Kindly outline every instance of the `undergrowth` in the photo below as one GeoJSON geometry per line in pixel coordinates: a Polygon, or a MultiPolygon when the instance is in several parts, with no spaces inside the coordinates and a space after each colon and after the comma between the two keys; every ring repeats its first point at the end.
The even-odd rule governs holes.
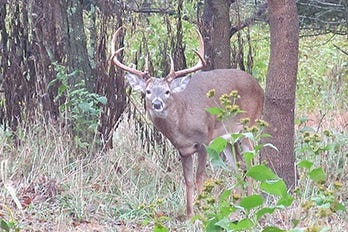
{"type": "MultiPolygon", "coordinates": [[[[29,231],[34,230],[71,231],[76,229],[106,231],[154,231],[176,230],[181,231],[202,231],[205,223],[184,221],[184,187],[180,162],[174,151],[164,155],[159,152],[144,153],[140,147],[134,134],[130,134],[131,124],[123,123],[115,136],[115,148],[107,153],[87,153],[84,149],[74,146],[71,137],[61,126],[38,123],[33,125],[20,128],[20,145],[13,144],[8,133],[1,133],[0,159],[1,163],[0,198],[0,208],[1,228],[5,231],[29,231]]],[[[342,204],[347,205],[347,148],[348,140],[345,132],[331,128],[326,130],[309,127],[306,120],[299,120],[296,148],[298,159],[299,182],[290,207],[275,210],[270,216],[265,215],[260,225],[275,225],[283,229],[299,228],[292,231],[344,231],[347,219],[346,213],[342,209],[342,204]]],[[[230,172],[210,165],[208,170],[210,178],[206,185],[213,183],[214,190],[210,192],[210,198],[201,199],[207,203],[212,202],[206,210],[211,210],[222,201],[226,202],[226,195],[234,175],[230,172]]],[[[233,200],[244,199],[240,196],[231,194],[233,200]]],[[[265,205],[273,201],[264,200],[265,205]]],[[[253,231],[258,231],[259,226],[253,231]]]]}

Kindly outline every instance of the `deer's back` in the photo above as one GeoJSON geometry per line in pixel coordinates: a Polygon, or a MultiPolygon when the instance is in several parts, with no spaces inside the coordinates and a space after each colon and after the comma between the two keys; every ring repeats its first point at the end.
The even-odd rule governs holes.
{"type": "Polygon", "coordinates": [[[253,124],[255,120],[261,117],[261,115],[264,97],[263,90],[255,79],[250,75],[240,70],[232,69],[222,69],[203,72],[201,72],[194,74],[188,86],[182,93],[178,94],[182,101],[186,103],[188,106],[186,114],[188,114],[193,122],[192,127],[206,127],[209,135],[207,139],[210,140],[217,136],[228,133],[235,132],[241,129],[240,122],[240,118],[247,117],[251,120],[250,124],[253,124]],[[240,97],[236,102],[245,113],[241,114],[237,117],[230,117],[223,121],[224,125],[223,127],[221,121],[217,121],[215,117],[209,114],[206,109],[210,107],[216,107],[220,105],[219,97],[223,94],[229,94],[232,90],[237,90],[240,97]],[[215,96],[212,98],[208,98],[207,94],[210,89],[215,89],[215,96]],[[196,121],[199,125],[195,125],[196,121]],[[225,127],[228,131],[226,132],[225,127]]]}

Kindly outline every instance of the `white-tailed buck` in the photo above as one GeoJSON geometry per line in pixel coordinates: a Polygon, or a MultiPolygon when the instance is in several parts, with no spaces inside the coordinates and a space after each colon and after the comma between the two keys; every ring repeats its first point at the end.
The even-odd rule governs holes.
{"type": "Polygon", "coordinates": [[[146,108],[147,113],[154,125],[164,136],[168,138],[180,154],[183,168],[183,172],[186,186],[187,216],[189,219],[193,214],[193,206],[195,182],[199,193],[202,190],[205,173],[207,157],[205,146],[209,144],[214,138],[228,134],[240,132],[244,127],[240,122],[240,118],[250,118],[249,126],[253,125],[256,119],[261,118],[264,96],[263,90],[255,79],[248,74],[242,71],[234,69],[222,69],[196,73],[191,76],[184,76],[190,73],[197,71],[203,68],[205,64],[204,53],[204,46],[202,37],[199,33],[200,45],[200,49],[197,53],[199,60],[197,64],[193,67],[178,71],[175,71],[173,61],[171,58],[171,72],[164,78],[158,78],[152,77],[145,71],[140,71],[122,64],[116,57],[123,49],[114,50],[120,31],[124,28],[120,27],[115,33],[112,40],[112,59],[115,65],[128,72],[126,78],[132,88],[145,94],[146,108]],[[206,108],[217,107],[218,98],[224,94],[228,94],[232,91],[237,91],[240,97],[235,101],[243,112],[236,116],[227,118],[222,121],[207,112],[206,108]],[[194,181],[193,172],[193,154],[198,153],[198,165],[196,171],[196,182],[194,181]],[[215,95],[212,99],[207,97],[207,93],[213,89],[215,90],[215,95]]]}

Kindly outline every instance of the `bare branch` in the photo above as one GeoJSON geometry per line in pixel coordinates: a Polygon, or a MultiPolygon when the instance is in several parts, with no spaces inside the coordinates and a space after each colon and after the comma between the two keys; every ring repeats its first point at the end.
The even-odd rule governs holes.
{"type": "Polygon", "coordinates": [[[254,14],[254,15],[246,19],[242,22],[232,27],[231,26],[230,33],[230,37],[231,37],[237,32],[253,24],[256,20],[258,18],[264,14],[267,10],[267,3],[263,3],[265,4],[261,4],[257,10],[254,14]]]}
{"type": "Polygon", "coordinates": [[[335,48],[336,48],[343,53],[348,56],[348,51],[343,50],[343,49],[338,46],[334,44],[333,44],[335,48]]]}

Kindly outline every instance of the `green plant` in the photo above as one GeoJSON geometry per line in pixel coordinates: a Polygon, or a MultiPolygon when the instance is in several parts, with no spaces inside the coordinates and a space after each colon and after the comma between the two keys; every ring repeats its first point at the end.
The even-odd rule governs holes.
{"type": "Polygon", "coordinates": [[[102,111],[102,106],[106,104],[107,100],[104,96],[88,91],[83,80],[81,80],[73,86],[68,82],[79,73],[78,69],[68,74],[66,67],[53,62],[57,74],[55,79],[49,83],[49,87],[59,82],[58,92],[55,100],[64,99],[63,103],[59,107],[61,113],[66,122],[72,125],[72,129],[75,136],[75,143],[81,147],[87,147],[93,139],[99,123],[99,117],[102,111]]]}
{"type": "MultiPolygon", "coordinates": [[[[231,186],[225,183],[222,191],[216,199],[211,192],[215,186],[221,185],[221,181],[215,181],[207,182],[202,193],[198,198],[197,205],[202,212],[195,217],[203,222],[206,231],[218,231],[222,230],[231,231],[243,231],[258,227],[262,219],[265,214],[272,214],[275,210],[284,208],[290,206],[293,200],[292,196],[288,194],[285,182],[280,178],[269,168],[265,164],[256,162],[260,151],[265,146],[273,146],[270,144],[262,145],[257,143],[264,135],[261,130],[268,124],[261,120],[256,121],[258,126],[248,127],[249,119],[241,119],[241,122],[244,126],[244,132],[238,133],[233,133],[228,140],[220,137],[216,138],[206,148],[212,162],[214,166],[222,167],[228,171],[233,172],[232,168],[225,165],[220,155],[226,148],[232,147],[240,141],[247,139],[253,142],[255,150],[243,152],[244,165],[238,165],[238,170],[234,172],[235,179],[235,184],[231,186]],[[248,183],[245,178],[250,178],[259,184],[256,186],[248,183]],[[236,190],[241,190],[245,193],[247,189],[252,195],[242,195],[236,190]],[[232,214],[239,215],[231,220],[232,214]],[[268,200],[272,204],[265,204],[268,200]]],[[[236,116],[242,112],[236,102],[239,97],[238,92],[232,91],[231,93],[222,95],[216,103],[217,107],[208,108],[207,111],[221,120],[227,117],[236,116]]],[[[215,90],[208,91],[207,97],[213,98],[215,94],[215,90]]],[[[265,227],[263,231],[267,231],[271,228],[276,232],[276,227],[265,227]]],[[[233,160],[237,160],[236,154],[233,160]]]]}
{"type": "MultiPolygon", "coordinates": [[[[262,227],[260,223],[264,215],[273,213],[277,210],[280,210],[289,206],[292,204],[293,198],[288,192],[284,181],[280,178],[269,168],[264,164],[254,164],[257,156],[260,150],[263,146],[257,145],[253,151],[248,151],[243,154],[246,165],[245,173],[243,170],[235,171],[234,174],[236,180],[234,185],[230,186],[226,182],[214,181],[207,182],[202,193],[199,197],[197,203],[200,209],[200,214],[195,218],[202,221],[206,231],[217,231],[221,230],[230,231],[240,231],[249,230],[262,227]],[[217,186],[225,186],[216,199],[211,191],[217,186]],[[248,196],[239,194],[238,188],[244,192],[251,187],[253,194],[248,196]],[[258,185],[253,185],[245,181],[247,177],[253,179],[258,185]],[[231,220],[234,215],[236,217],[231,220]]],[[[255,138],[251,132],[231,134],[231,141],[222,142],[221,138],[217,138],[211,145],[206,148],[215,166],[221,166],[222,161],[218,154],[224,150],[228,144],[232,145],[237,139],[255,138]]],[[[266,226],[262,231],[267,231],[272,227],[266,226]]],[[[222,165],[227,169],[228,165],[222,165]]],[[[232,168],[228,171],[232,172],[232,168]]],[[[273,231],[281,231],[279,229],[273,231]]],[[[275,225],[273,229],[277,228],[275,225]]]]}
{"type": "MultiPolygon", "coordinates": [[[[292,225],[290,231],[325,231],[326,227],[321,227],[319,222],[309,225],[304,229],[298,227],[302,221],[307,220],[309,210],[315,208],[317,217],[321,219],[329,217],[339,211],[346,209],[339,199],[339,194],[343,184],[338,181],[331,183],[326,181],[326,175],[324,169],[309,159],[303,159],[298,162],[298,167],[306,169],[302,177],[313,184],[313,190],[308,197],[303,189],[297,188],[294,196],[288,192],[285,182],[280,178],[264,163],[258,163],[260,150],[265,146],[270,146],[277,149],[270,144],[258,144],[263,135],[262,130],[268,124],[260,120],[256,122],[257,126],[247,128],[248,119],[240,120],[244,126],[244,132],[231,134],[230,139],[217,138],[206,148],[212,163],[215,167],[219,167],[233,174],[235,182],[232,186],[228,180],[210,180],[206,182],[203,191],[198,198],[196,204],[200,211],[193,219],[203,221],[205,231],[285,231],[276,224],[263,224],[264,218],[267,214],[271,215],[280,211],[284,213],[293,204],[294,200],[301,201],[301,217],[292,220],[292,225]],[[233,170],[221,159],[220,155],[228,146],[232,148],[234,144],[243,139],[250,139],[254,145],[254,150],[243,152],[243,165],[239,165],[237,170],[233,170]],[[241,195],[240,190],[253,193],[250,195],[241,195]],[[294,197],[305,196],[302,200],[294,197]]],[[[303,135],[301,146],[297,151],[302,154],[309,154],[309,158],[313,159],[324,152],[335,149],[334,143],[327,143],[321,144],[321,137],[307,128],[302,131],[303,135]]],[[[218,106],[206,110],[222,120],[226,117],[236,116],[240,111],[234,102],[238,97],[237,92],[221,96],[218,106]]],[[[333,137],[329,130],[322,133],[328,137],[333,137]]],[[[214,96],[214,89],[208,93],[208,97],[214,96]]]]}
{"type": "Polygon", "coordinates": [[[9,216],[10,217],[6,218],[5,215],[0,212],[0,229],[7,232],[16,231],[14,232],[20,231],[20,227],[18,223],[14,217],[13,213],[11,209],[5,205],[0,205],[0,210],[3,206],[7,211],[9,216]]]}
{"type": "Polygon", "coordinates": [[[310,220],[311,224],[309,228],[313,227],[323,230],[328,229],[324,222],[329,219],[335,214],[346,210],[342,200],[344,200],[344,187],[340,175],[328,176],[329,171],[325,170],[331,166],[331,161],[335,165],[334,169],[344,169],[344,157],[333,161],[328,158],[334,154],[338,154],[344,152],[339,149],[344,148],[346,138],[341,141],[341,138],[329,130],[323,130],[322,132],[316,131],[312,128],[306,126],[307,119],[301,119],[303,120],[298,120],[299,126],[302,127],[299,131],[300,135],[300,140],[297,144],[296,151],[300,157],[297,166],[302,174],[300,178],[308,185],[299,187],[294,191],[301,203],[301,212],[297,219],[294,221],[296,226],[301,221],[310,220]],[[315,213],[315,219],[310,218],[315,213]]]}
{"type": "Polygon", "coordinates": [[[139,206],[139,210],[144,210],[146,213],[147,217],[143,222],[144,226],[152,222],[154,223],[153,231],[156,232],[168,232],[169,230],[165,225],[165,224],[169,219],[169,217],[164,215],[163,213],[158,210],[158,209],[163,203],[163,199],[156,199],[156,200],[152,202],[149,204],[142,204],[139,206]]]}
{"type": "Polygon", "coordinates": [[[18,226],[16,221],[11,221],[13,220],[8,221],[4,219],[0,219],[0,228],[5,231],[7,232],[14,231],[20,231],[20,228],[18,226]]]}

